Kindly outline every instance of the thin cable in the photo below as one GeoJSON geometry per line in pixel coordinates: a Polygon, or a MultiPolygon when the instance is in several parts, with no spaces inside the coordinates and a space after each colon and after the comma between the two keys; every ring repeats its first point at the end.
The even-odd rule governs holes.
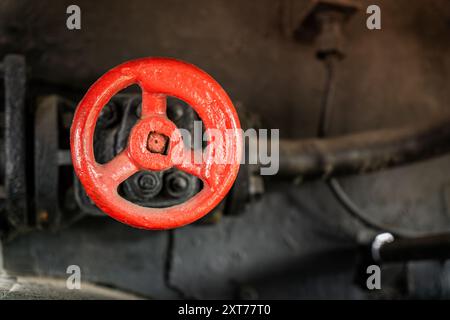
{"type": "MultiPolygon", "coordinates": [[[[342,186],[337,178],[331,178],[327,180],[327,184],[336,199],[346,210],[349,214],[365,226],[372,229],[382,232],[388,232],[398,237],[412,237],[417,236],[417,234],[406,230],[390,230],[385,226],[367,217],[363,210],[353,201],[342,187],[342,186]]],[[[318,135],[321,139],[327,135],[329,128],[329,122],[332,116],[333,99],[335,92],[335,64],[339,58],[335,55],[331,54],[324,58],[324,62],[326,70],[326,78],[324,92],[319,119],[318,131],[318,135]]]]}

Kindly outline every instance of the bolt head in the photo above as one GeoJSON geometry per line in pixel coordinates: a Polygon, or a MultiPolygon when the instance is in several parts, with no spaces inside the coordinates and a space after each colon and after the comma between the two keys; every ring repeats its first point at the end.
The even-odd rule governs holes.
{"type": "Polygon", "coordinates": [[[167,153],[169,138],[163,134],[155,132],[151,132],[148,137],[147,142],[147,148],[150,152],[155,153],[163,154],[166,155],[167,153]]]}
{"type": "Polygon", "coordinates": [[[154,176],[153,175],[145,174],[146,175],[141,175],[138,180],[138,186],[144,190],[150,190],[154,189],[157,183],[157,182],[154,176]]]}
{"type": "Polygon", "coordinates": [[[175,178],[171,180],[171,187],[174,191],[178,192],[182,192],[183,191],[187,188],[188,184],[188,183],[184,177],[175,177],[175,178]]]}

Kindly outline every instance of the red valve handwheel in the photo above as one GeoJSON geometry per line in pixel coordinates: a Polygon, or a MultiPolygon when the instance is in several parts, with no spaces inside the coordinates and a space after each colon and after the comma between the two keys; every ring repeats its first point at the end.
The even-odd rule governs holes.
{"type": "Polygon", "coordinates": [[[188,224],[200,218],[209,212],[224,198],[231,187],[238,173],[242,147],[239,120],[234,107],[226,93],[216,81],[203,71],[194,66],[177,60],[162,58],[145,58],[124,63],[110,70],[93,84],[77,107],[71,129],[71,150],[74,169],[89,196],[101,210],[123,223],[140,228],[156,230],[174,228],[188,224]],[[145,208],[127,201],[118,194],[117,187],[125,180],[139,170],[163,170],[174,167],[200,178],[203,182],[203,189],[187,202],[167,208],[145,208]],[[131,131],[127,147],[107,164],[98,164],[94,158],[93,141],[95,126],[101,110],[116,93],[133,84],[138,84],[142,91],[142,103],[140,119],[131,131]],[[184,101],[193,107],[203,121],[204,129],[217,129],[221,136],[219,143],[211,144],[207,150],[205,159],[202,163],[190,161],[196,151],[184,147],[178,128],[166,116],[166,96],[172,96],[184,101]],[[180,161],[173,161],[176,152],[180,161]],[[220,158],[224,161],[213,161],[220,158]],[[160,146],[167,142],[166,147],[160,146]]]}

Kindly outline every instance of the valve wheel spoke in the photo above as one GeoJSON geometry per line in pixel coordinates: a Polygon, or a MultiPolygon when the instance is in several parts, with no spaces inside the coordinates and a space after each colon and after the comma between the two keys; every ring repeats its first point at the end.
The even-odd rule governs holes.
{"type": "Polygon", "coordinates": [[[120,153],[107,163],[101,166],[101,170],[103,175],[107,177],[113,184],[116,187],[128,178],[135,173],[139,171],[138,167],[133,161],[130,156],[127,148],[120,153]]]}
{"type": "Polygon", "coordinates": [[[209,187],[213,189],[216,185],[215,181],[215,177],[213,168],[214,164],[209,161],[205,158],[202,150],[194,150],[183,148],[182,160],[175,164],[176,168],[187,173],[195,176],[200,179],[209,187]]]}
{"type": "Polygon", "coordinates": [[[148,118],[146,117],[157,115],[166,115],[167,98],[166,95],[162,94],[149,92],[144,89],[143,88],[142,93],[141,119],[148,118]]]}

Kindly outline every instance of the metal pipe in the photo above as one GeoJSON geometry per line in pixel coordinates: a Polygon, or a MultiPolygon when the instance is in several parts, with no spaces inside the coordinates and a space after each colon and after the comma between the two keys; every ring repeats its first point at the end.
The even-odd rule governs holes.
{"type": "Polygon", "coordinates": [[[450,118],[437,121],[429,122],[414,126],[409,126],[398,129],[385,129],[330,138],[317,138],[301,140],[280,140],[280,165],[279,176],[298,176],[316,178],[326,178],[339,175],[364,173],[381,170],[390,167],[402,165],[442,155],[450,151],[450,118]]]}
{"type": "Polygon", "coordinates": [[[450,259],[450,234],[443,234],[439,235],[435,235],[417,238],[397,239],[390,242],[385,242],[378,250],[377,258],[378,262],[400,262],[420,260],[443,260],[450,259]]]}

